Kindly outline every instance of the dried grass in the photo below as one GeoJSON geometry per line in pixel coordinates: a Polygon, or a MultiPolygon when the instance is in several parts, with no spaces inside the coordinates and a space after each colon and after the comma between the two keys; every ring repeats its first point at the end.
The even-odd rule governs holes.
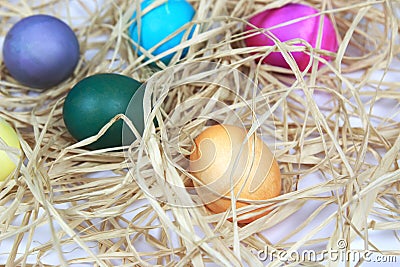
{"type": "MultiPolygon", "coordinates": [[[[242,30],[246,18],[264,9],[280,6],[291,1],[191,0],[197,11],[196,19],[192,26],[199,25],[193,38],[176,49],[190,46],[188,56],[180,63],[212,62],[233,68],[250,77],[261,89],[260,97],[269,99],[272,113],[260,128],[270,133],[269,125],[275,125],[275,152],[283,174],[283,194],[271,200],[256,203],[246,208],[231,211],[235,216],[249,210],[274,207],[270,214],[248,225],[239,225],[226,220],[227,214],[212,215],[201,206],[182,208],[159,201],[144,192],[139,185],[153,179],[153,192],[163,197],[174,196],[174,187],[162,187],[163,180],[182,186],[188,177],[170,157],[159,147],[168,143],[168,120],[163,121],[177,106],[186,101],[212,97],[231,106],[242,104],[213,86],[184,85],[178,90],[173,88],[173,83],[164,76],[158,82],[165,85],[160,91],[153,87],[153,96],[159,100],[152,114],[159,119],[160,126],[157,132],[149,123],[142,138],[131,146],[129,153],[120,149],[89,151],[83,147],[97,137],[76,144],[67,132],[62,119],[62,104],[68,90],[82,78],[98,72],[120,72],[144,82],[154,75],[153,61],[161,69],[167,68],[155,57],[145,62],[133,52],[126,32],[130,17],[136,6],[133,1],[117,0],[89,1],[0,1],[1,37],[20,18],[31,14],[47,13],[59,16],[73,26],[81,44],[82,58],[73,76],[61,85],[43,92],[21,86],[12,79],[2,63],[0,87],[0,115],[15,126],[20,136],[24,157],[13,177],[0,184],[0,258],[6,266],[92,265],[97,266],[201,266],[211,263],[227,266],[263,266],[255,252],[267,248],[299,250],[310,247],[322,250],[336,248],[338,239],[345,239],[348,245],[357,237],[365,241],[365,248],[381,251],[370,239],[371,233],[381,230],[390,231],[398,238],[400,227],[399,195],[400,107],[399,80],[386,77],[399,77],[399,51],[399,2],[379,0],[364,1],[348,0],[301,1],[315,6],[334,19],[341,45],[334,61],[319,70],[313,69],[310,74],[257,64],[253,52],[292,51],[297,47],[280,43],[276,47],[244,48],[242,30]],[[300,211],[309,214],[306,220],[292,223],[292,229],[282,228],[283,222],[293,220],[300,211]],[[321,237],[317,234],[330,225],[331,235],[321,237]],[[394,108],[377,115],[377,108],[386,108],[390,103],[394,108]],[[36,240],[44,231],[47,241],[42,243],[36,240]],[[276,231],[281,232],[278,239],[270,240],[276,231]],[[73,7],[79,14],[70,11],[73,7]]],[[[196,120],[185,126],[186,135],[193,137],[204,125],[204,121],[196,120]]],[[[224,113],[217,115],[211,105],[211,109],[199,109],[202,114],[224,119],[224,113]]],[[[172,201],[194,201],[186,190],[172,201]]],[[[242,119],[253,129],[257,126],[244,111],[242,119]]],[[[321,51],[307,49],[319,62],[324,60],[316,55],[321,51]]],[[[400,254],[398,243],[392,250],[381,253],[400,254]]],[[[245,86],[240,93],[251,95],[249,86],[245,86]]],[[[183,116],[176,124],[183,124],[191,117],[183,116]]],[[[189,143],[181,150],[189,154],[189,143]]],[[[179,63],[175,57],[170,66],[179,63]]],[[[151,101],[151,95],[146,95],[146,101],[151,101]]],[[[283,264],[277,260],[271,266],[283,264]]],[[[303,265],[316,265],[305,261],[303,265]]],[[[114,118],[128,120],[124,116],[114,118]]]]}

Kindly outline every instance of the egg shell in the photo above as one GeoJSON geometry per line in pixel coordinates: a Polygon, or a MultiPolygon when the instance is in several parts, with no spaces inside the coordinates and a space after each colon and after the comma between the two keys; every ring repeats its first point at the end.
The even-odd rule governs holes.
{"type": "Polygon", "coordinates": [[[52,16],[39,14],[27,17],[19,21],[10,29],[5,38],[3,48],[3,57],[5,65],[11,75],[19,82],[30,87],[44,89],[52,87],[67,79],[72,74],[78,63],[80,54],[79,47],[79,43],[75,34],[69,26],[58,18],[52,16]]]}
{"type": "MultiPolygon", "coordinates": [[[[239,195],[239,199],[236,204],[237,208],[243,207],[249,204],[244,200],[264,200],[272,198],[279,195],[281,191],[281,176],[279,167],[272,153],[267,146],[260,138],[255,135],[251,136],[247,142],[246,137],[247,131],[240,127],[229,125],[215,125],[208,128],[195,138],[195,148],[193,152],[190,156],[190,172],[207,186],[201,186],[198,182],[194,181],[195,188],[199,196],[208,208],[215,213],[219,213],[224,212],[231,207],[230,190],[232,185],[235,196],[239,195]]],[[[239,223],[248,223],[268,213],[266,212],[261,214],[252,216],[245,214],[248,218],[239,219],[239,223]]]]}
{"type": "MultiPolygon", "coordinates": [[[[320,16],[315,16],[287,25],[271,28],[277,25],[293,20],[319,13],[319,11],[313,7],[302,4],[288,4],[279,8],[266,10],[250,18],[249,22],[255,26],[262,29],[267,29],[282,42],[297,39],[302,39],[309,43],[313,48],[317,48],[317,41],[319,29],[320,16]]],[[[322,40],[320,48],[328,51],[337,52],[338,46],[338,42],[335,29],[332,22],[328,16],[323,16],[322,40]]],[[[256,35],[250,36],[245,39],[245,43],[247,47],[268,46],[275,46],[274,41],[265,34],[261,33],[256,35]]],[[[290,67],[280,52],[273,52],[263,59],[263,63],[286,68],[290,67]]],[[[310,61],[310,56],[303,52],[291,52],[301,72],[305,70],[310,61]]],[[[248,31],[255,29],[251,26],[247,24],[245,30],[248,31]]],[[[330,60],[329,56],[323,56],[324,59],[330,60]]],[[[318,66],[324,65],[320,62],[318,66]]],[[[299,47],[303,44],[297,44],[299,47]]]]}
{"type": "MultiPolygon", "coordinates": [[[[135,12],[132,17],[133,22],[129,29],[129,34],[133,41],[145,49],[149,50],[161,42],[166,38],[178,30],[193,19],[195,12],[194,8],[186,1],[182,0],[170,0],[153,8],[146,13],[146,9],[152,4],[158,2],[153,0],[146,0],[141,3],[141,12],[145,12],[141,17],[139,29],[137,19],[137,13],[135,12]]],[[[186,33],[184,29],[172,38],[156,48],[152,53],[155,56],[179,45],[186,33]]],[[[161,58],[162,63],[169,64],[172,57],[177,53],[171,53],[161,58]]],[[[184,49],[180,57],[184,57],[187,53],[188,49],[184,49]]],[[[134,48],[138,53],[139,56],[143,53],[134,46],[134,48]]],[[[192,30],[187,38],[190,39],[194,30],[192,30]]]]}
{"type": "MultiPolygon", "coordinates": [[[[69,132],[76,140],[80,141],[96,134],[116,115],[121,114],[125,114],[128,104],[130,107],[129,117],[139,132],[143,132],[144,127],[143,110],[143,92],[141,91],[141,95],[133,97],[142,84],[134,79],[127,76],[114,73],[100,73],[85,78],[78,82],[71,90],[66,97],[63,108],[63,116],[64,122],[69,132]],[[130,104],[131,99],[137,102],[130,104]]],[[[121,146],[123,141],[122,137],[123,125],[123,121],[119,120],[110,127],[101,138],[87,147],[90,149],[98,149],[121,146]]],[[[133,137],[129,137],[130,141],[134,141],[133,137]]]]}
{"type": "MultiPolygon", "coordinates": [[[[10,147],[20,149],[20,144],[18,136],[13,128],[4,119],[0,118],[0,137],[1,141],[0,146],[3,146],[5,142],[5,144],[10,147]]],[[[0,182],[5,180],[16,168],[16,164],[11,160],[9,155],[13,152],[2,150],[0,148],[0,182]]]]}

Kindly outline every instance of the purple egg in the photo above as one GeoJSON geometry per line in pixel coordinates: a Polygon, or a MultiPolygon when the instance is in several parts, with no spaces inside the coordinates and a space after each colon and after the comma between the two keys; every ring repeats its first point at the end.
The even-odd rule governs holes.
{"type": "Polygon", "coordinates": [[[59,19],[48,15],[34,15],[25,18],[16,23],[7,34],[4,41],[3,50],[3,57],[5,65],[12,77],[13,77],[22,84],[35,88],[47,89],[60,83],[70,77],[74,70],[79,60],[79,43],[75,34],[69,26],[59,19]]]}

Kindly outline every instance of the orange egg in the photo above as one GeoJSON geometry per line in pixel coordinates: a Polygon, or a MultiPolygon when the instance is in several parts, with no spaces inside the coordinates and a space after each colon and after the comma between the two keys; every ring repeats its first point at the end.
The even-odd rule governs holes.
{"type": "MultiPolygon", "coordinates": [[[[272,153],[263,141],[254,134],[246,139],[247,131],[243,128],[230,125],[215,125],[208,128],[195,138],[195,147],[193,152],[190,156],[190,172],[204,184],[194,182],[197,193],[208,209],[215,213],[219,213],[224,212],[231,207],[231,188],[233,188],[234,195],[238,197],[236,209],[250,204],[247,200],[265,200],[279,195],[281,191],[281,176],[279,167],[272,153]]],[[[238,219],[239,223],[248,223],[268,213],[266,212],[261,214],[241,219],[240,217],[247,214],[240,215],[238,219]]]]}

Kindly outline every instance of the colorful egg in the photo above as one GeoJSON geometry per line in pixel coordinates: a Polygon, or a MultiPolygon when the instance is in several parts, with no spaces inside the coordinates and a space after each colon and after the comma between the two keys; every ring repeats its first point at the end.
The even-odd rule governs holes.
{"type": "MultiPolygon", "coordinates": [[[[8,147],[20,149],[20,144],[18,136],[13,128],[4,119],[0,118],[0,147],[4,147],[6,144],[8,147]]],[[[13,152],[0,149],[0,182],[3,181],[15,170],[16,166],[15,162],[10,157],[16,156],[14,157],[19,159],[19,155],[12,154],[13,152]]]]}
{"type": "MultiPolygon", "coordinates": [[[[235,195],[242,199],[237,201],[236,207],[239,208],[249,204],[244,200],[266,200],[280,195],[281,191],[281,175],[279,167],[272,153],[264,142],[257,136],[251,136],[248,140],[246,139],[247,131],[243,128],[230,125],[216,125],[207,128],[195,138],[195,147],[190,157],[190,172],[205,185],[195,182],[194,183],[196,190],[200,198],[209,210],[215,213],[223,213],[231,207],[231,187],[235,195]]],[[[248,223],[266,214],[265,212],[257,215],[244,214],[237,219],[241,223],[248,223]]]]}
{"type": "MultiPolygon", "coordinates": [[[[138,27],[137,18],[137,13],[135,12],[132,17],[133,23],[129,29],[129,34],[134,42],[146,50],[149,50],[160,43],[169,36],[177,31],[192,20],[195,13],[194,9],[186,0],[170,0],[160,4],[156,1],[152,0],[144,0],[141,5],[141,12],[145,12],[140,19],[140,28],[138,27]]],[[[187,30],[182,30],[172,38],[157,47],[152,53],[152,55],[156,56],[166,51],[179,45],[184,38],[187,30]]],[[[167,55],[161,58],[162,63],[168,64],[176,52],[167,55]]],[[[181,57],[184,57],[187,53],[187,48],[182,51],[181,57]]],[[[142,56],[142,52],[134,45],[134,49],[137,50],[138,54],[142,56]]],[[[190,32],[188,38],[189,40],[191,38],[192,32],[190,32]]]]}
{"type": "Polygon", "coordinates": [[[3,52],[3,57],[5,65],[12,77],[22,84],[35,88],[46,89],[57,85],[68,78],[73,72],[78,63],[80,54],[78,41],[76,36],[70,27],[65,23],[59,19],[48,15],[34,15],[25,18],[16,23],[7,34],[4,41],[3,52]]]}
{"type": "MultiPolygon", "coordinates": [[[[313,48],[317,48],[317,40],[319,31],[320,19],[319,15],[313,16],[320,12],[311,6],[300,4],[288,4],[282,7],[263,11],[250,18],[249,22],[258,28],[267,30],[278,39],[282,42],[295,39],[302,39],[309,43],[313,48]],[[277,26],[306,16],[311,16],[294,23],[290,23],[286,25],[277,26]]],[[[322,36],[320,48],[332,52],[337,52],[338,46],[338,42],[335,29],[332,22],[329,17],[324,15],[323,18],[322,36]]],[[[268,46],[274,46],[275,44],[272,38],[269,37],[269,32],[256,34],[252,33],[244,40],[247,47],[268,46]]],[[[281,67],[290,68],[288,64],[280,52],[273,52],[263,59],[263,63],[281,67]]],[[[298,66],[301,71],[305,70],[310,61],[310,56],[303,52],[291,52],[298,66]]],[[[255,29],[248,24],[244,30],[248,31],[255,29]]],[[[329,56],[323,56],[324,59],[330,60],[329,56]]],[[[318,67],[322,66],[321,62],[318,67]]],[[[296,44],[300,46],[301,44],[296,44]]]]}
{"type": "MultiPolygon", "coordinates": [[[[128,117],[130,118],[139,132],[143,132],[144,127],[143,110],[143,92],[138,92],[142,95],[134,95],[142,84],[134,79],[127,76],[113,73],[102,73],[87,77],[78,82],[71,90],[66,97],[63,108],[63,118],[66,126],[69,132],[76,140],[80,141],[96,134],[114,117],[119,114],[125,114],[129,104],[131,111],[128,117]],[[137,103],[130,103],[132,98],[137,103]]],[[[91,149],[98,149],[122,146],[122,141],[123,121],[119,120],[110,127],[100,139],[88,146],[91,149]]]]}

